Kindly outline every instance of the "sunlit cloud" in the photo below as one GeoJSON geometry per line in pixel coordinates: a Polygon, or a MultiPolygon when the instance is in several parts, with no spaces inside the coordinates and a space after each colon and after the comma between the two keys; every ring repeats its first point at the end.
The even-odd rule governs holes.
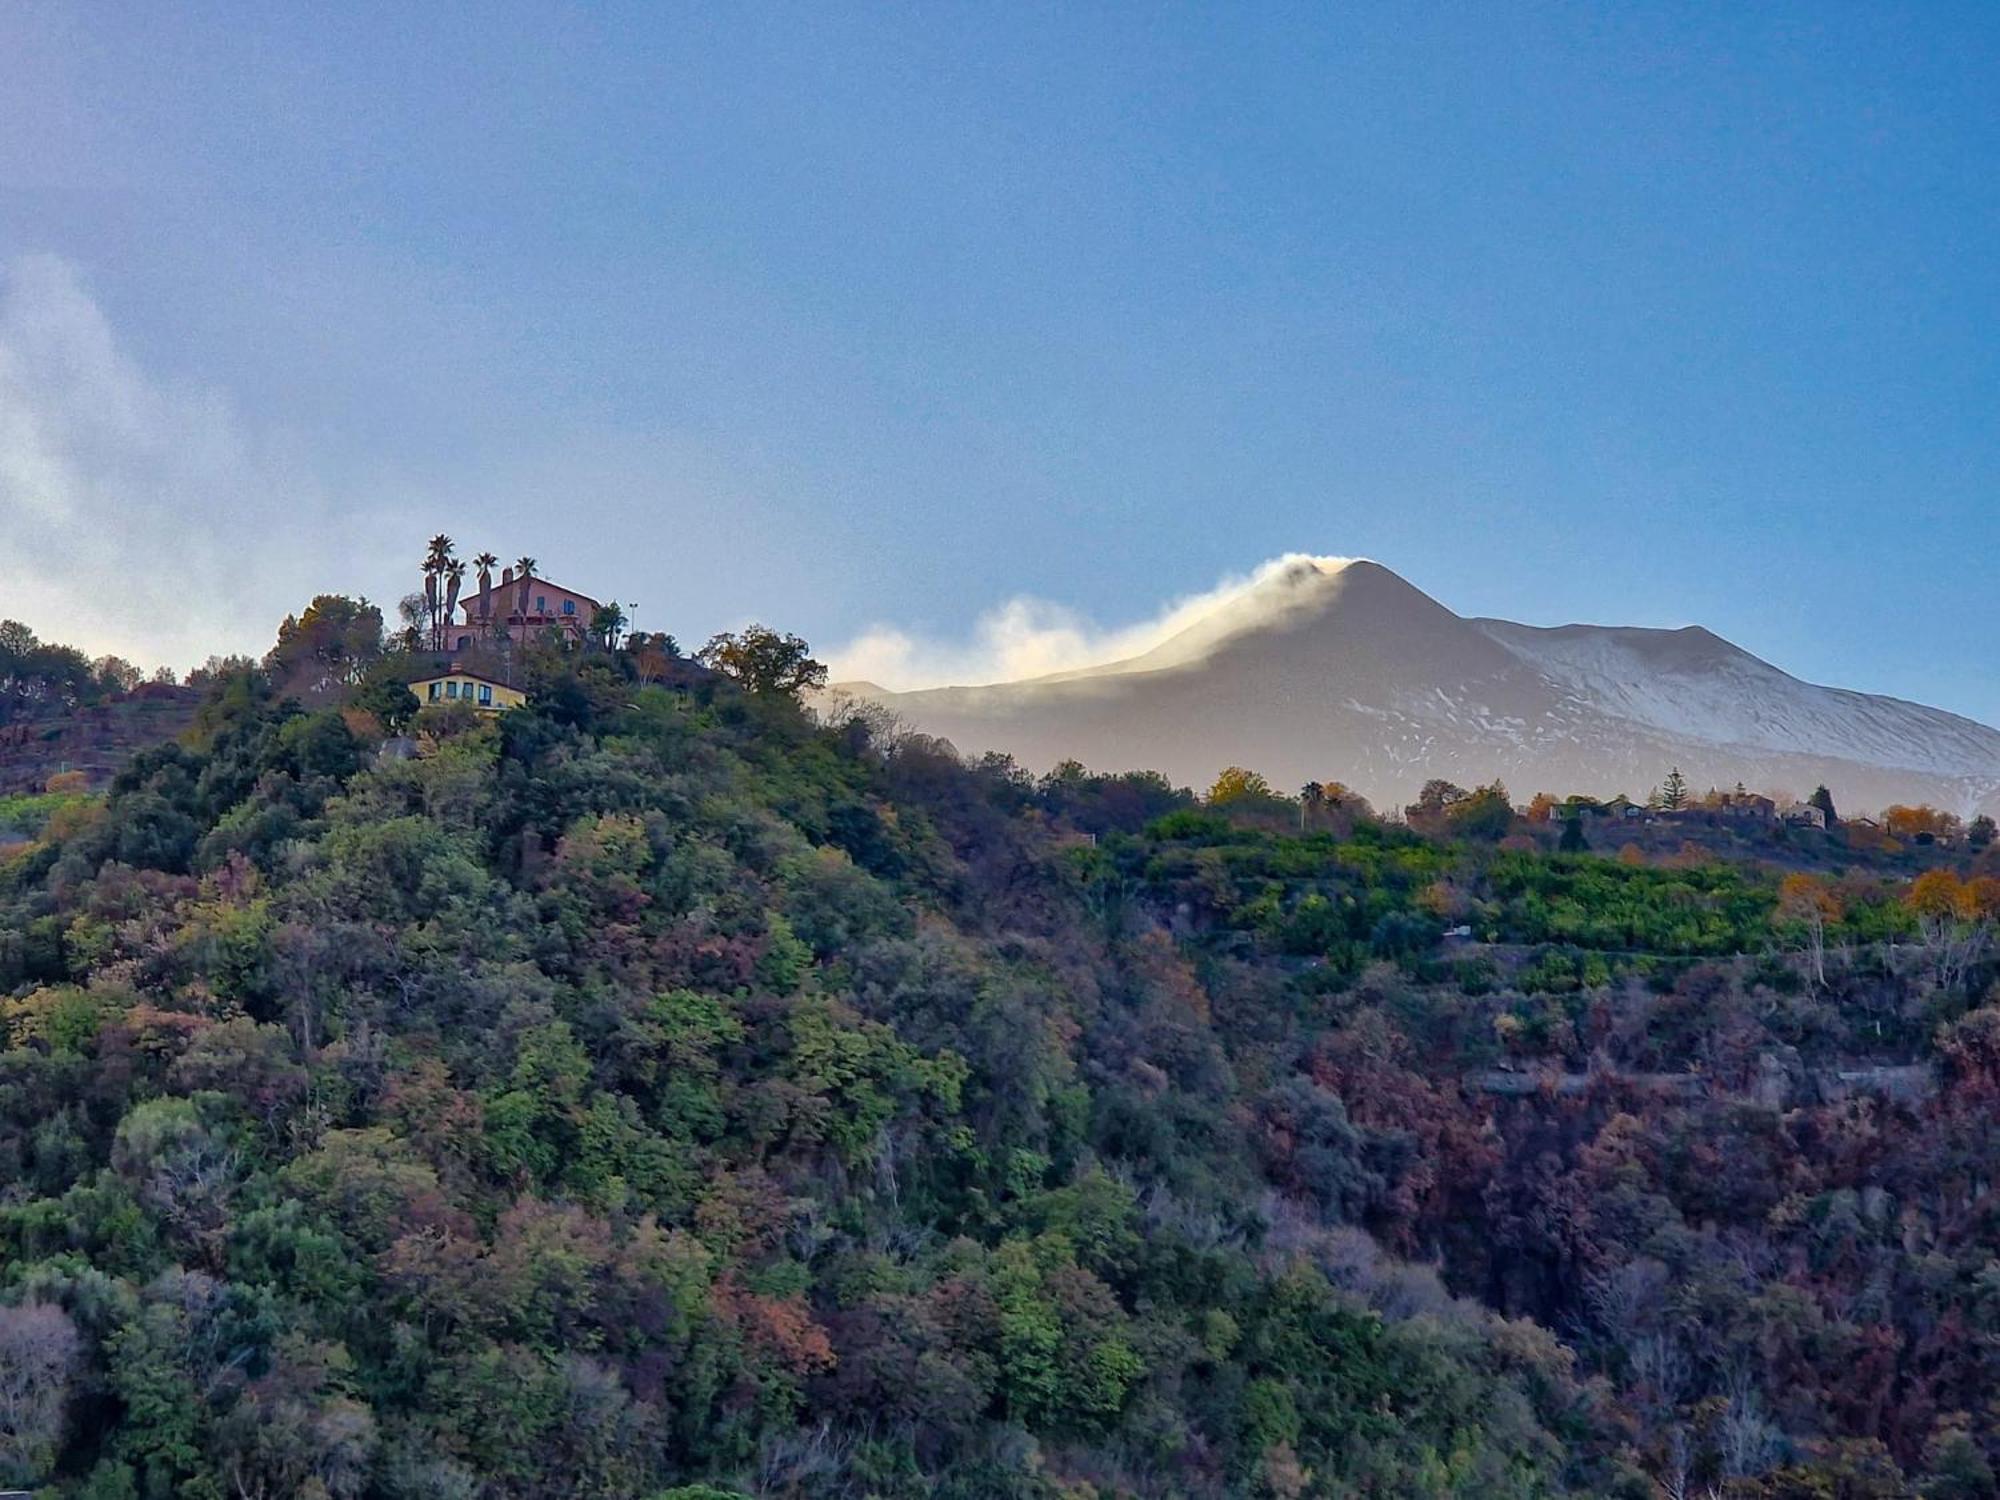
{"type": "MultiPolygon", "coordinates": [[[[1247,574],[1230,576],[1204,592],[1170,602],[1151,618],[1133,624],[1105,627],[1070,607],[1028,596],[1017,597],[981,615],[963,641],[922,638],[888,625],[873,626],[829,655],[834,681],[865,682],[895,690],[951,685],[978,685],[1083,670],[1145,654],[1222,612],[1252,604],[1249,595],[1281,576],[1308,568],[1331,573],[1352,559],[1293,553],[1269,560],[1247,574]]],[[[1279,613],[1291,602],[1282,591],[1268,591],[1255,604],[1279,613]]],[[[1247,615],[1238,626],[1254,622],[1247,615]]]]}

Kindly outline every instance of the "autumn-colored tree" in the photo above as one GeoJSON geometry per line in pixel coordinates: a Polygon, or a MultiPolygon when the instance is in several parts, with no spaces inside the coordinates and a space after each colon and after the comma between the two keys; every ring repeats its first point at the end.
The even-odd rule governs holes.
{"type": "Polygon", "coordinates": [[[1951,869],[1935,868],[1924,872],[1913,881],[1905,896],[1906,905],[1921,916],[1949,919],[1964,919],[1976,914],[1965,882],[1951,869]]]}
{"type": "Polygon", "coordinates": [[[1960,831],[1961,823],[1957,816],[1927,804],[1909,805],[1893,804],[1883,810],[1882,822],[1885,829],[1893,836],[1900,839],[1922,841],[1927,837],[1932,839],[1952,836],[1960,831]]]}
{"type": "Polygon", "coordinates": [[[1205,799],[1210,806],[1219,808],[1241,803],[1266,801],[1276,796],[1269,782],[1262,774],[1237,766],[1229,766],[1222,771],[1208,790],[1205,799]]]}
{"type": "Polygon", "coordinates": [[[1979,874],[1965,881],[1965,903],[1979,918],[1990,921],[2000,921],[2000,877],[1990,874],[1979,874]]]}
{"type": "Polygon", "coordinates": [[[1931,964],[1934,979],[1941,989],[1952,990],[1984,953],[1993,925],[1980,908],[1980,893],[1950,869],[1939,868],[1926,871],[1914,880],[1905,895],[1905,903],[1917,917],[1921,944],[1931,964]]]}

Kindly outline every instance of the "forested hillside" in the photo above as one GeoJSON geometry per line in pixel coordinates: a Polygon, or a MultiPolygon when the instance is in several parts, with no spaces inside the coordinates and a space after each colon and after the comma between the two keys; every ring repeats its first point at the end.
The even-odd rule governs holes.
{"type": "Polygon", "coordinates": [[[1423,833],[1356,814],[1301,832],[1261,808],[1206,807],[1154,776],[1026,775],[860,719],[825,724],[747,669],[676,689],[647,684],[628,650],[540,658],[531,707],[492,718],[429,709],[382,755],[396,685],[309,710],[248,668],[214,680],[189,737],[137,755],[104,794],[18,799],[0,869],[0,1478],[79,1500],[510,1500],[514,1497],[1725,1496],[1765,1499],[1992,1496],[2000,1406],[2000,1027],[1985,939],[2000,887],[1975,868],[1785,879],[1751,862],[1629,861],[1501,847],[1472,821],[1423,833]]]}

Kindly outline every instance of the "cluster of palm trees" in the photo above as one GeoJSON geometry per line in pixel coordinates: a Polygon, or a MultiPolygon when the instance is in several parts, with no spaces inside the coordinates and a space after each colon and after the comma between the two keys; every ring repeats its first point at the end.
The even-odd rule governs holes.
{"type": "MultiPolygon", "coordinates": [[[[405,616],[413,630],[419,629],[433,651],[448,650],[448,636],[466,575],[467,564],[455,556],[455,543],[449,535],[439,534],[430,539],[423,567],[424,587],[421,598],[406,601],[405,616]]],[[[487,550],[471,560],[478,584],[479,612],[474,622],[482,636],[490,635],[504,620],[506,611],[495,614],[492,574],[500,559],[487,550]]],[[[513,572],[516,589],[513,612],[526,615],[530,583],[539,561],[532,556],[524,556],[516,561],[513,572]]]]}

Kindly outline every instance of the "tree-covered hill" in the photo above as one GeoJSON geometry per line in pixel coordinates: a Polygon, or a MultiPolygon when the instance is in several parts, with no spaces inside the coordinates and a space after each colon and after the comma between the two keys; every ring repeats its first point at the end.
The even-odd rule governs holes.
{"type": "Polygon", "coordinates": [[[1921,891],[1865,874],[1825,880],[1740,865],[1566,857],[1348,817],[1305,832],[1198,803],[1154,776],[1027,775],[856,719],[824,724],[798,708],[788,680],[727,670],[679,689],[650,684],[628,650],[539,657],[533,706],[494,718],[429,709],[383,754],[397,684],[364,679],[309,710],[248,669],[214,680],[190,736],[134,757],[105,794],[27,808],[0,870],[0,1477],[66,1497],[156,1497],[929,1496],[1990,1496],[1999,1370],[2000,1011],[1986,1009],[1988,887],[1941,869],[1921,891]]]}

